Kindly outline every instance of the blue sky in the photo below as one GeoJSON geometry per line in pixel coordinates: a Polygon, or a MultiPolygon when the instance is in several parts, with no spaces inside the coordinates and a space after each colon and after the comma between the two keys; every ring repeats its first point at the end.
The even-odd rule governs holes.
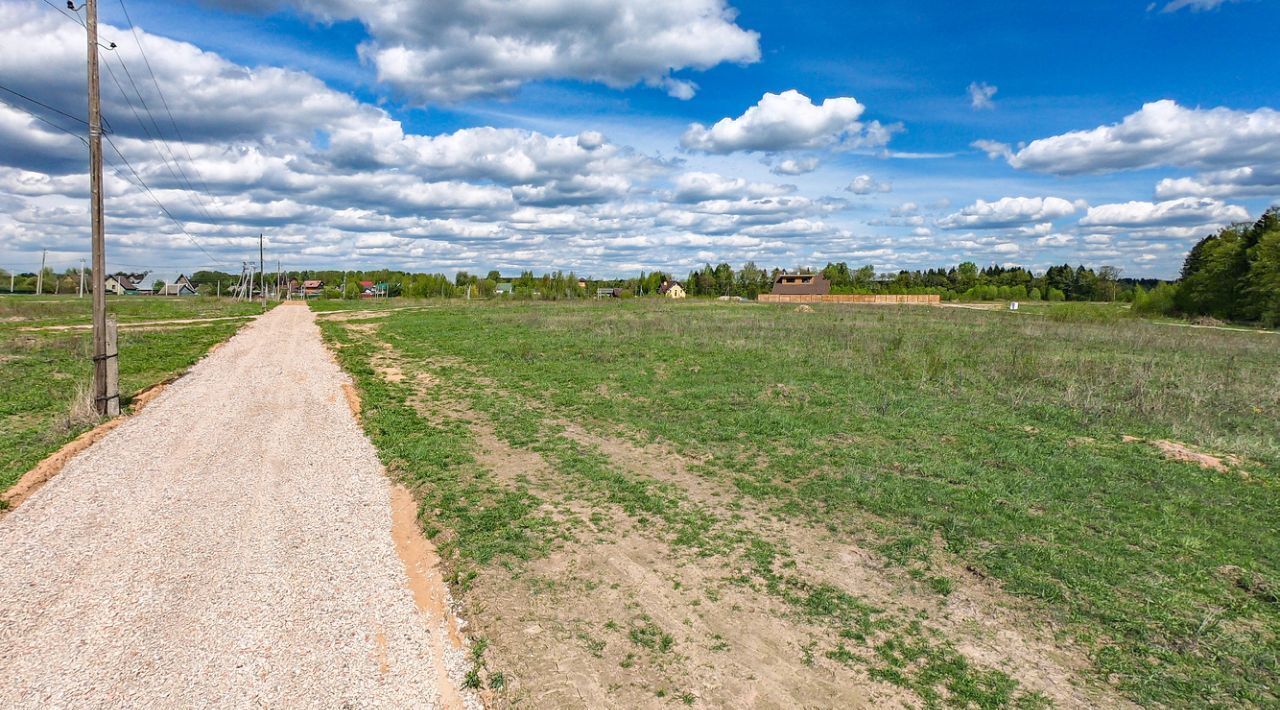
{"type": "MultiPolygon", "coordinates": [[[[117,88],[104,76],[104,105],[134,176],[109,149],[108,228],[113,259],[163,272],[251,259],[248,236],[266,230],[277,255],[296,267],[389,266],[424,270],[563,269],[602,276],[657,268],[682,273],[708,260],[792,267],[838,260],[892,270],[947,265],[963,259],[1043,268],[1061,262],[1117,265],[1130,275],[1173,277],[1188,246],[1225,223],[1253,218],[1280,199],[1280,60],[1256,29],[1278,26],[1280,6],[1268,0],[961,4],[694,0],[476,0],[464,3],[345,0],[179,3],[132,1],[127,7],[156,74],[156,92],[118,2],[103,2],[104,35],[140,85],[117,88]],[[143,100],[161,120],[134,120],[143,100]]],[[[9,93],[0,107],[0,267],[22,270],[47,247],[60,262],[78,262],[88,232],[77,143],[30,115],[75,125],[9,93]]],[[[77,115],[83,115],[82,30],[46,4],[0,1],[0,85],[77,115]]]]}

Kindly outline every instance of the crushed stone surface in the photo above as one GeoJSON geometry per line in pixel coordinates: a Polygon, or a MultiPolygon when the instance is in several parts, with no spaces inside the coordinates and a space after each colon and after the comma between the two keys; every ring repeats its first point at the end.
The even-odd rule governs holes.
{"type": "Polygon", "coordinates": [[[416,606],[391,537],[390,489],[375,452],[348,408],[340,388],[346,378],[324,348],[309,308],[283,305],[262,316],[201,362],[147,407],[79,456],[27,501],[0,521],[0,695],[6,707],[443,707],[446,703],[434,660],[444,654],[449,676],[464,674],[462,657],[433,647],[431,630],[441,623],[416,606]]]}

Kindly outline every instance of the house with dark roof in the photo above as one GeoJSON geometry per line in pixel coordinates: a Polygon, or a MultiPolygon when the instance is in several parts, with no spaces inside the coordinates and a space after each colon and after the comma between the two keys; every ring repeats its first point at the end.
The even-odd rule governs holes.
{"type": "Polygon", "coordinates": [[[149,286],[145,285],[145,280],[150,272],[130,273],[121,272],[109,275],[104,279],[107,292],[119,295],[129,295],[150,294],[154,290],[149,286]]]}
{"type": "Polygon", "coordinates": [[[184,274],[180,274],[175,280],[166,283],[156,294],[163,296],[192,296],[198,293],[196,288],[184,274]]]}
{"type": "Polygon", "coordinates": [[[771,293],[777,295],[826,295],[830,293],[830,282],[819,273],[815,274],[792,274],[784,273],[776,276],[771,293]]]}

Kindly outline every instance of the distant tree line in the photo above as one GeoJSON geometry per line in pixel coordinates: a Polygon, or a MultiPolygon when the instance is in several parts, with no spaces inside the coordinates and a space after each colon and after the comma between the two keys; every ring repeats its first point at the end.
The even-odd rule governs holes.
{"type": "MultiPolygon", "coordinates": [[[[923,270],[902,270],[893,274],[878,274],[872,265],[851,268],[846,262],[827,263],[820,271],[831,284],[831,292],[837,294],[938,294],[945,300],[1093,300],[1118,301],[1130,299],[1137,281],[1121,279],[1121,271],[1111,265],[1098,268],[1064,265],[1051,267],[1039,277],[1026,268],[994,265],[980,269],[974,262],[964,262],[954,267],[923,270]]],[[[738,296],[750,298],[769,291],[783,268],[761,269],[752,261],[736,271],[726,262],[714,267],[709,264],[698,270],[691,272],[685,285],[688,294],[698,296],[738,296]]],[[[802,268],[799,272],[811,272],[815,270],[802,268]]]]}

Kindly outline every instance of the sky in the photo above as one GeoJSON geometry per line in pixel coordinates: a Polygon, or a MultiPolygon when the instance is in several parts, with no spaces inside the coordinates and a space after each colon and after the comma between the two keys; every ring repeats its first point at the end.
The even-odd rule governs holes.
{"type": "MultiPolygon", "coordinates": [[[[1074,3],[765,0],[217,0],[173,2],[103,0],[100,10],[108,268],[171,275],[205,268],[238,272],[265,234],[268,265],[293,269],[396,268],[430,272],[560,270],[601,278],[658,270],[682,275],[708,262],[798,268],[840,261],[885,273],[970,262],[1044,268],[1056,264],[1113,265],[1132,277],[1174,278],[1190,245],[1225,225],[1255,219],[1280,198],[1280,55],[1257,29],[1280,26],[1280,3],[1268,0],[1080,0],[1074,3]]],[[[0,269],[34,272],[42,260],[61,271],[89,257],[85,30],[59,0],[0,0],[0,269]]]]}

